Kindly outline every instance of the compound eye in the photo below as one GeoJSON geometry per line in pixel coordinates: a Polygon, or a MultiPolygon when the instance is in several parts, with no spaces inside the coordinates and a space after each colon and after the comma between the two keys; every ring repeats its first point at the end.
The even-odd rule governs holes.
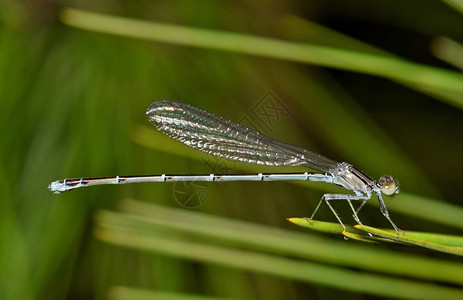
{"type": "Polygon", "coordinates": [[[399,186],[397,181],[397,184],[391,176],[382,176],[379,182],[381,186],[381,190],[384,195],[391,196],[399,193],[399,186]]]}

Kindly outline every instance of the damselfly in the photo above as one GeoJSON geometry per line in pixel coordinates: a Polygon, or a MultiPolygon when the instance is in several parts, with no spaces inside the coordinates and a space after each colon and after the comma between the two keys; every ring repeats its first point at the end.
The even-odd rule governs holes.
{"type": "Polygon", "coordinates": [[[82,187],[109,184],[121,184],[151,182],[204,181],[316,181],[331,183],[343,187],[353,192],[352,194],[338,194],[328,193],[323,195],[310,219],[312,219],[324,200],[344,229],[346,229],[341,219],[330,203],[333,200],[346,200],[353,213],[353,217],[358,224],[363,225],[357,214],[371,197],[376,194],[381,212],[399,235],[400,230],[391,219],[383,199],[381,195],[391,196],[399,193],[399,184],[390,176],[382,176],[378,181],[374,180],[355,167],[345,162],[340,163],[308,150],[272,139],[254,130],[187,104],[168,100],[160,100],[152,103],[147,109],[146,114],[150,122],[159,130],[173,139],[212,155],[237,161],[270,166],[302,166],[322,172],[320,173],[307,172],[301,173],[241,174],[175,175],[159,175],[125,176],[64,179],[52,182],[48,187],[53,193],[61,193],[82,187]],[[363,200],[356,210],[352,204],[352,200],[363,200]]]}

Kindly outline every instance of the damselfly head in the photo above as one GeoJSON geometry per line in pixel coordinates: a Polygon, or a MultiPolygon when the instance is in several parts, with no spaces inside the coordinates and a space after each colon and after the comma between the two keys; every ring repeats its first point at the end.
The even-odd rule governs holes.
{"type": "Polygon", "coordinates": [[[398,181],[393,179],[391,176],[385,175],[380,178],[379,182],[380,188],[381,186],[381,191],[384,195],[391,196],[398,194],[399,194],[399,183],[398,181]]]}

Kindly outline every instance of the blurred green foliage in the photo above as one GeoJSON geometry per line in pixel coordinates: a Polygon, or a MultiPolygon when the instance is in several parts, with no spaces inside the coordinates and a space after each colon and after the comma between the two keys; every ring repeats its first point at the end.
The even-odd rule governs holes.
{"type": "MultiPolygon", "coordinates": [[[[387,202],[393,220],[404,230],[461,235],[463,210],[461,206],[462,100],[461,48],[463,20],[458,0],[368,1],[362,0],[336,1],[239,2],[199,1],[0,1],[0,206],[0,299],[157,299],[289,299],[304,298],[314,299],[382,297],[428,299],[461,298],[461,261],[449,255],[391,244],[377,246],[303,230],[287,222],[285,218],[309,216],[323,192],[344,190],[318,183],[220,183],[203,185],[208,200],[198,208],[181,207],[176,194],[182,186],[159,184],[96,187],[53,196],[46,188],[51,181],[67,177],[178,173],[298,171],[294,169],[261,167],[214,159],[173,141],[149,128],[144,113],[147,104],[158,99],[177,99],[253,127],[274,138],[314,150],[338,161],[348,161],[376,178],[389,172],[400,180],[402,193],[387,202]],[[266,119],[259,115],[269,94],[287,113],[266,119]]],[[[376,206],[368,206],[359,214],[365,225],[388,227],[376,206]]],[[[336,204],[346,223],[353,224],[347,205],[336,204]]],[[[316,219],[334,221],[330,211],[324,206],[316,219]]]]}

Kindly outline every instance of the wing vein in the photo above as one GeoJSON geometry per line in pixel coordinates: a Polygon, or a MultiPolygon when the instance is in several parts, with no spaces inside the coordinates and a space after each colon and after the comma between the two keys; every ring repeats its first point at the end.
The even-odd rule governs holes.
{"type": "Polygon", "coordinates": [[[259,132],[190,105],[170,100],[159,100],[150,104],[146,113],[150,122],[159,130],[170,137],[195,149],[220,157],[245,162],[271,166],[306,166],[312,169],[330,173],[339,163],[309,150],[272,139],[259,132]]]}

